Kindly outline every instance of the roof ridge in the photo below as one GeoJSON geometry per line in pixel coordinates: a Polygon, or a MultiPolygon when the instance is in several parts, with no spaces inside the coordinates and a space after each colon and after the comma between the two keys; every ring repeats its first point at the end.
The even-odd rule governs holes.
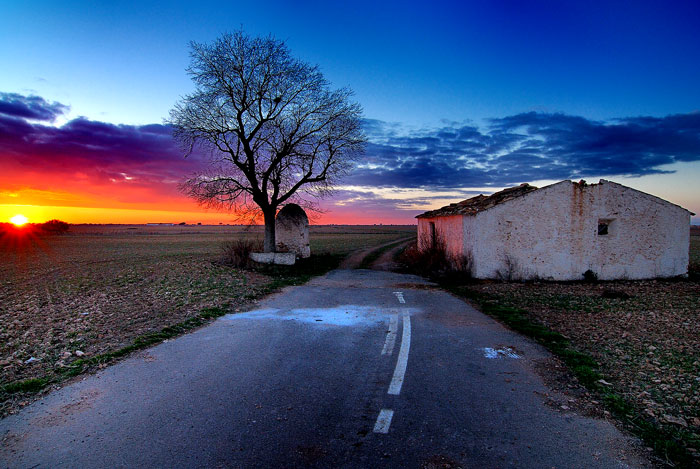
{"type": "Polygon", "coordinates": [[[517,186],[509,187],[496,192],[488,196],[481,194],[459,202],[453,203],[438,209],[426,212],[417,216],[416,218],[430,218],[438,216],[463,215],[474,215],[479,212],[500,204],[538,189],[528,183],[524,183],[517,186]]]}

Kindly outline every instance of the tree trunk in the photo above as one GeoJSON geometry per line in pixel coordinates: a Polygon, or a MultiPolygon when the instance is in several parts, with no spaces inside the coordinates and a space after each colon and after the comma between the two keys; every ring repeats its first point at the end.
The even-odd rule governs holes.
{"type": "Polygon", "coordinates": [[[275,225],[275,219],[276,211],[273,207],[273,209],[264,211],[265,234],[264,239],[264,252],[268,253],[271,252],[276,252],[275,225]]]}

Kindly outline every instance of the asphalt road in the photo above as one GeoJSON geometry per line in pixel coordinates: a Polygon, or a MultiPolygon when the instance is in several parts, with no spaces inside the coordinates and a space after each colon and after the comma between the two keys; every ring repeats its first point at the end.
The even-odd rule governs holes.
{"type": "Polygon", "coordinates": [[[303,286],[290,288],[263,301],[255,311],[226,316],[204,328],[152,348],[53,393],[0,422],[0,467],[449,467],[606,468],[642,466],[629,440],[606,421],[590,419],[546,405],[546,397],[558,398],[535,371],[535,364],[549,357],[541,347],[508,330],[460,300],[413,276],[365,270],[336,270],[303,286]]]}

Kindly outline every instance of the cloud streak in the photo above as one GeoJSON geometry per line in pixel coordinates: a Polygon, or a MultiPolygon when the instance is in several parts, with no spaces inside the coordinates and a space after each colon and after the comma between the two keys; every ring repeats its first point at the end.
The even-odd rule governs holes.
{"type": "MultiPolygon", "coordinates": [[[[666,164],[700,161],[700,113],[671,115],[664,117],[630,117],[603,122],[565,114],[532,112],[488,120],[483,127],[461,123],[449,123],[437,128],[407,130],[402,125],[367,119],[364,127],[370,141],[366,155],[344,182],[345,189],[323,204],[326,209],[349,216],[353,213],[381,217],[381,213],[412,214],[435,202],[425,193],[467,193],[469,188],[493,187],[498,188],[530,181],[623,176],[640,176],[667,172],[666,164]],[[412,191],[423,190],[423,195],[394,197],[387,193],[389,189],[412,191]]],[[[66,105],[34,96],[0,92],[0,195],[22,189],[35,194],[62,194],[62,200],[69,199],[71,191],[85,194],[76,201],[106,199],[131,204],[152,200],[152,205],[180,203],[186,199],[177,192],[177,184],[189,176],[206,168],[207,156],[195,153],[185,160],[182,151],[173,140],[169,126],[157,124],[139,126],[110,124],[79,117],[57,127],[48,124],[69,109],[66,105]]]]}
{"type": "Polygon", "coordinates": [[[50,103],[46,101],[41,97],[35,96],[25,96],[14,93],[4,93],[0,92],[0,114],[19,118],[53,122],[58,116],[63,114],[70,109],[69,107],[57,102],[50,103]]]}
{"type": "Polygon", "coordinates": [[[470,125],[452,124],[439,128],[406,132],[378,121],[368,121],[366,128],[371,141],[366,161],[362,162],[351,178],[352,184],[385,187],[438,188],[442,189],[491,186],[500,187],[530,181],[548,179],[553,180],[599,176],[638,176],[668,172],[661,166],[681,162],[700,161],[700,114],[696,113],[655,117],[625,118],[602,122],[564,114],[531,112],[490,120],[485,130],[470,125]]]}

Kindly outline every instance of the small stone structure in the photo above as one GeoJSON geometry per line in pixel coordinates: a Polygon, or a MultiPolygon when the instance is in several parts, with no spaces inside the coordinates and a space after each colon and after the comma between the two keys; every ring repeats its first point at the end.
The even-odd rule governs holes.
{"type": "Polygon", "coordinates": [[[258,253],[252,252],[249,257],[254,261],[258,263],[265,264],[288,265],[295,265],[296,257],[294,253],[258,253]]]}
{"type": "Polygon", "coordinates": [[[438,242],[444,243],[447,253],[456,258],[462,257],[469,263],[472,275],[477,278],[568,280],[582,280],[585,272],[589,270],[602,280],[670,277],[687,274],[689,255],[689,230],[691,213],[686,209],[649,194],[609,181],[601,180],[597,185],[564,181],[538,189],[527,184],[502,190],[489,196],[480,195],[418,216],[418,242],[421,249],[428,248],[438,242]]]}
{"type": "Polygon", "coordinates": [[[286,204],[277,215],[276,220],[276,250],[281,253],[294,253],[297,258],[306,258],[310,257],[309,231],[309,225],[308,218],[304,210],[298,204],[286,204]]]}

